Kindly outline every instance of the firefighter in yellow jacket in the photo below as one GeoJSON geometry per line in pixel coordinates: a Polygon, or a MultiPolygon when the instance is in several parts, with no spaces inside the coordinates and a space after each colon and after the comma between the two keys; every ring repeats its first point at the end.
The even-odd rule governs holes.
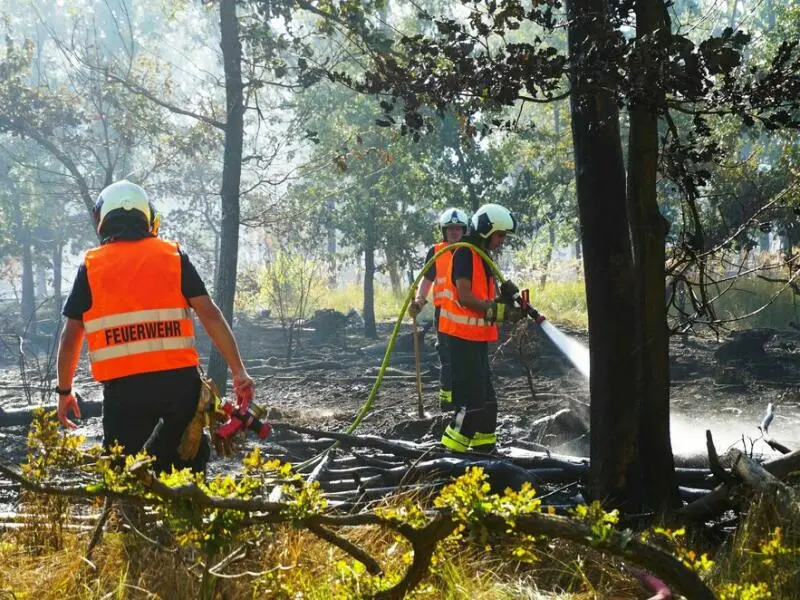
{"type": "MultiPolygon", "coordinates": [[[[436,348],[440,361],[440,382],[439,399],[442,410],[449,410],[452,402],[452,378],[448,342],[449,338],[439,333],[440,309],[445,298],[454,298],[454,288],[448,278],[453,252],[449,251],[440,255],[428,271],[424,274],[414,300],[409,306],[409,315],[415,318],[425,306],[429,292],[433,287],[434,322],[437,332],[436,348]]],[[[455,208],[447,208],[439,216],[438,223],[442,233],[442,241],[429,248],[424,260],[426,265],[438,251],[452,244],[460,241],[467,232],[468,226],[468,218],[465,212],[455,208]]]]}
{"type": "Polygon", "coordinates": [[[87,251],[63,310],[66,321],[61,334],[57,360],[58,417],[66,427],[75,428],[69,413],[80,416],[72,385],[84,337],[87,341],[92,377],[103,385],[103,422],[104,446],[120,443],[127,455],[140,451],[161,417],[165,423],[149,448],[156,459],[155,472],[186,467],[202,472],[210,455],[207,440],[203,441],[194,459],[183,460],[177,455],[182,433],[195,415],[201,387],[191,308],[232,371],[234,390],[239,398],[252,394],[253,383],[244,366],[231,330],[188,257],[176,243],[157,238],[160,218],[142,187],[127,181],[119,181],[101,191],[92,215],[102,245],[87,251]]]}
{"type": "MultiPolygon", "coordinates": [[[[498,323],[504,321],[516,321],[524,317],[523,310],[498,297],[494,277],[488,264],[470,247],[460,247],[454,253],[448,278],[455,288],[455,297],[445,299],[440,312],[439,331],[448,337],[453,381],[453,416],[440,442],[451,451],[460,452],[472,451],[490,453],[496,448],[497,403],[489,365],[488,344],[498,339],[498,323]]],[[[470,220],[470,232],[465,240],[489,253],[502,246],[507,236],[516,232],[516,221],[508,209],[496,204],[486,204],[478,209],[470,220]]]]}

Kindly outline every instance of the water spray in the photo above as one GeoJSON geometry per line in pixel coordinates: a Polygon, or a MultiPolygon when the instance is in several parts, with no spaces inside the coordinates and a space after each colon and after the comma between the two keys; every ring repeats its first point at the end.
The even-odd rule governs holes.
{"type": "Polygon", "coordinates": [[[590,375],[590,356],[588,348],[573,338],[569,337],[548,321],[544,319],[540,324],[541,329],[547,336],[584,377],[589,381],[590,375]]]}
{"type": "Polygon", "coordinates": [[[510,281],[504,281],[499,271],[491,260],[484,256],[488,261],[500,283],[500,291],[503,298],[516,304],[522,308],[531,319],[540,326],[543,332],[587,380],[590,378],[590,356],[588,348],[573,338],[569,337],[548,321],[529,303],[529,293],[527,289],[520,290],[510,281]]]}

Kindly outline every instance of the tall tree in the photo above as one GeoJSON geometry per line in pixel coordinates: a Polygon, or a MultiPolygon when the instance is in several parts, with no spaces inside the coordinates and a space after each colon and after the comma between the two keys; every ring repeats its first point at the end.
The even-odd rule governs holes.
{"type": "MultiPolygon", "coordinates": [[[[58,214],[61,220],[44,236],[37,236],[37,245],[47,241],[57,301],[54,310],[59,311],[61,291],[61,251],[73,233],[63,227],[64,219],[82,224],[81,233],[93,232],[91,213],[97,192],[110,182],[135,173],[136,180],[144,183],[156,172],[191,154],[189,142],[197,133],[191,128],[177,127],[164,118],[164,111],[131,94],[120,94],[117,86],[96,66],[106,60],[122,64],[133,72],[135,61],[134,46],[126,36],[105,35],[105,23],[86,23],[80,13],[52,14],[55,23],[25,18],[23,10],[6,23],[7,41],[0,65],[4,85],[0,87],[0,131],[6,134],[1,143],[20,168],[14,170],[17,185],[24,179],[37,183],[37,192],[53,196],[44,205],[51,208],[37,214],[58,214]],[[74,34],[66,43],[62,38],[71,28],[86,35],[74,34]],[[76,209],[83,218],[76,221],[72,218],[76,209]]],[[[100,21],[104,20],[100,14],[92,13],[100,21]]]]}
{"type": "MultiPolygon", "coordinates": [[[[241,65],[242,61],[242,47],[239,35],[239,22],[236,13],[236,0],[220,0],[220,20],[221,44],[225,77],[226,117],[224,128],[225,140],[221,192],[221,239],[217,278],[215,287],[216,301],[228,322],[233,323],[233,308],[236,290],[236,280],[238,257],[240,214],[240,190],[245,108],[241,65]]],[[[221,354],[214,348],[210,357],[208,371],[223,394],[227,384],[227,366],[221,354]]]]}
{"type": "Polygon", "coordinates": [[[641,67],[629,96],[629,120],[627,193],[634,266],[636,357],[641,364],[635,371],[639,439],[638,445],[644,458],[643,481],[647,507],[665,510],[677,504],[678,500],[670,435],[669,371],[669,334],[665,307],[666,287],[664,274],[665,262],[665,242],[669,224],[660,212],[657,191],[659,156],[659,117],[666,111],[666,94],[660,77],[662,65],[666,64],[670,32],[670,22],[665,3],[660,0],[635,0],[636,32],[632,52],[641,67]]]}
{"type": "Polygon", "coordinates": [[[570,0],[567,4],[569,51],[573,59],[571,107],[577,193],[583,244],[589,328],[592,334],[591,363],[591,470],[592,496],[637,511],[640,507],[640,466],[638,462],[638,418],[635,379],[631,377],[630,361],[637,354],[636,341],[635,297],[630,293],[634,283],[633,258],[630,245],[624,170],[615,87],[616,83],[610,78],[593,80],[602,70],[588,63],[611,49],[603,44],[613,44],[614,36],[605,0],[570,0]]]}

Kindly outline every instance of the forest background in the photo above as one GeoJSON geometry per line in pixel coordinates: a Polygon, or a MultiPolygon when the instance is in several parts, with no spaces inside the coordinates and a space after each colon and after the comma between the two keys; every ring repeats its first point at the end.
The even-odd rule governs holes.
{"type": "MultiPolygon", "coordinates": [[[[645,473],[670,473],[669,434],[664,415],[668,403],[667,340],[671,333],[719,334],[729,328],[796,325],[798,34],[800,6],[769,0],[705,0],[565,3],[551,2],[268,2],[105,2],[22,3],[2,7],[6,42],[0,65],[0,142],[0,227],[5,331],[30,335],[56,331],[63,297],[80,253],[95,242],[89,214],[99,189],[127,176],[147,188],[164,214],[163,237],[180,240],[203,273],[225,315],[269,310],[291,329],[319,308],[359,309],[367,337],[376,336],[376,320],[395,317],[426,246],[436,241],[435,215],[447,205],[473,210],[485,202],[502,203],[520,217],[520,233],[499,263],[505,274],[531,287],[541,312],[592,331],[592,400],[592,429],[605,437],[593,441],[593,477],[599,496],[629,509],[643,486],[648,505],[665,506],[675,502],[671,477],[631,482],[622,476],[633,460],[628,449],[641,446],[645,473]],[[628,358],[632,347],[645,349],[632,371],[628,358]]],[[[224,364],[212,353],[208,370],[224,390],[224,364]]]]}

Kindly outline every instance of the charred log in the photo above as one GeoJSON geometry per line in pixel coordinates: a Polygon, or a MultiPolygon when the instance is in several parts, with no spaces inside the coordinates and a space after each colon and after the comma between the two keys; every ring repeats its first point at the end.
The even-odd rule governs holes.
{"type": "MultiPolygon", "coordinates": [[[[30,425],[34,417],[34,411],[40,409],[44,409],[48,411],[55,411],[57,407],[48,405],[49,406],[40,406],[28,407],[20,409],[4,409],[0,408],[0,427],[19,426],[23,426],[30,425]]],[[[82,399],[77,393],[76,396],[81,414],[81,419],[96,417],[102,416],[102,402],[88,402],[82,399]]]]}
{"type": "Polygon", "coordinates": [[[751,329],[732,333],[729,339],[721,344],[714,354],[717,361],[724,362],[733,362],[757,359],[767,357],[763,346],[774,336],[775,331],[771,329],[751,329]]]}

